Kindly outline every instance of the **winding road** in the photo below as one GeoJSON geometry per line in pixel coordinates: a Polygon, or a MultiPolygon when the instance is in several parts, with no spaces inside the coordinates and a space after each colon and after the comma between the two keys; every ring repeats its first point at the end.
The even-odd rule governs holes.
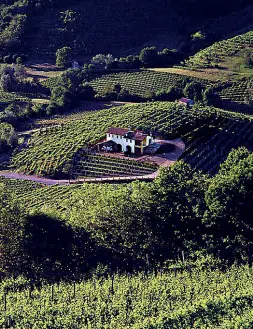
{"type": "MultiPolygon", "coordinates": [[[[65,185],[87,183],[100,183],[123,182],[129,182],[137,180],[147,181],[151,181],[155,179],[158,175],[159,169],[151,174],[140,176],[122,176],[114,177],[92,178],[87,178],[75,180],[57,180],[43,177],[39,177],[34,175],[28,175],[10,171],[4,171],[0,172],[0,176],[11,179],[26,180],[32,181],[43,184],[48,186],[53,185],[65,185]]],[[[161,155],[150,156],[150,161],[152,158],[152,161],[158,163],[160,167],[168,167],[174,164],[182,154],[185,149],[185,145],[181,139],[177,139],[173,140],[167,140],[162,142],[167,143],[174,144],[176,148],[174,152],[161,155]]]]}

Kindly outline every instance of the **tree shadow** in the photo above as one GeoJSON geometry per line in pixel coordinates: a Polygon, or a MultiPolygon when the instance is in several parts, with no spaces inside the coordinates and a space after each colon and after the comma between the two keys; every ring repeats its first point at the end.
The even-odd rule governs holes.
{"type": "Polygon", "coordinates": [[[115,271],[122,270],[131,271],[141,266],[140,262],[127,255],[124,255],[117,251],[100,246],[93,240],[88,232],[81,228],[73,228],[62,221],[44,214],[39,213],[28,217],[26,229],[26,233],[25,252],[28,258],[26,274],[32,282],[38,282],[42,280],[49,282],[56,282],[62,280],[75,280],[82,277],[87,276],[100,265],[106,269],[107,273],[111,273],[115,271]]]}

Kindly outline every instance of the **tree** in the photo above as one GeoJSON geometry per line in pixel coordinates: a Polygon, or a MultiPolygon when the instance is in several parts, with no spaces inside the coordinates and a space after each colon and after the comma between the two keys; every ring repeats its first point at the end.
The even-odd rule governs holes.
{"type": "Polygon", "coordinates": [[[146,67],[154,67],[157,65],[158,55],[157,50],[155,46],[151,46],[153,47],[146,47],[142,49],[139,55],[139,58],[142,63],[143,66],[146,67]]]}
{"type": "Polygon", "coordinates": [[[73,101],[78,101],[77,96],[80,86],[82,80],[78,74],[77,70],[70,69],[65,72],[57,79],[55,84],[52,88],[51,91],[51,96],[50,101],[60,107],[68,107],[72,102],[73,101]]]}
{"type": "Polygon", "coordinates": [[[174,101],[181,97],[182,95],[182,90],[180,88],[174,87],[170,87],[166,90],[163,89],[156,92],[155,98],[156,100],[167,101],[174,101]]]}
{"type": "Polygon", "coordinates": [[[253,66],[253,52],[251,50],[247,50],[246,52],[245,50],[244,57],[244,63],[245,67],[252,68],[253,66]]]}
{"type": "Polygon", "coordinates": [[[11,124],[5,123],[0,123],[0,152],[2,152],[17,145],[18,140],[18,136],[15,130],[11,124]]]}
{"type": "Polygon", "coordinates": [[[5,91],[16,91],[24,81],[24,80],[26,76],[26,72],[23,66],[19,65],[15,65],[13,64],[12,66],[6,65],[2,65],[0,69],[0,88],[4,90],[5,91]]]}
{"type": "Polygon", "coordinates": [[[240,259],[247,258],[249,251],[252,255],[253,237],[253,226],[252,222],[253,214],[253,154],[249,152],[244,148],[240,148],[231,152],[216,176],[212,178],[205,194],[205,198],[207,207],[204,218],[204,222],[207,229],[207,233],[205,238],[207,246],[210,250],[234,261],[234,258],[240,259]]]}
{"type": "Polygon", "coordinates": [[[172,64],[177,60],[180,58],[179,54],[176,49],[173,49],[171,50],[167,48],[165,48],[162,50],[163,51],[158,53],[158,57],[159,65],[163,67],[164,67],[168,66],[172,64]]]}
{"type": "Polygon", "coordinates": [[[201,83],[192,81],[194,82],[187,83],[183,91],[184,95],[187,97],[196,101],[198,101],[202,100],[202,87],[201,83]]]}
{"type": "Polygon", "coordinates": [[[101,69],[107,69],[108,67],[108,66],[112,65],[112,64],[115,60],[115,58],[110,54],[105,55],[103,54],[98,54],[92,58],[91,61],[91,62],[96,68],[101,69]]]}
{"type": "Polygon", "coordinates": [[[96,93],[93,88],[89,83],[85,82],[81,87],[80,90],[80,94],[82,98],[82,99],[87,100],[93,100],[95,95],[96,95],[96,93]]]}
{"type": "Polygon", "coordinates": [[[205,89],[203,93],[203,102],[208,106],[215,105],[216,101],[216,97],[214,91],[212,87],[209,87],[205,89]]]}
{"type": "Polygon", "coordinates": [[[191,251],[198,247],[201,242],[201,236],[203,231],[202,222],[202,218],[205,210],[204,193],[207,186],[207,181],[206,176],[199,173],[193,173],[190,166],[181,160],[171,167],[162,169],[159,175],[155,181],[152,188],[154,197],[155,211],[153,215],[156,220],[156,229],[162,249],[168,253],[168,257],[176,258],[179,252],[183,250],[191,251]]]}
{"type": "Polygon", "coordinates": [[[71,222],[79,221],[81,215],[82,219],[81,224],[84,229],[89,232],[98,244],[113,251],[118,255],[123,254],[126,258],[130,255],[136,258],[140,258],[144,259],[147,253],[151,253],[153,246],[156,242],[156,238],[152,231],[153,213],[152,209],[153,205],[153,198],[149,184],[145,184],[138,182],[126,185],[119,189],[109,189],[98,194],[95,200],[91,203],[87,200],[83,200],[81,193],[79,197],[82,201],[78,210],[73,209],[71,215],[71,222]]]}
{"type": "Polygon", "coordinates": [[[65,47],[58,49],[56,53],[56,65],[59,67],[66,68],[70,65],[71,61],[72,49],[69,47],[65,47]]]}

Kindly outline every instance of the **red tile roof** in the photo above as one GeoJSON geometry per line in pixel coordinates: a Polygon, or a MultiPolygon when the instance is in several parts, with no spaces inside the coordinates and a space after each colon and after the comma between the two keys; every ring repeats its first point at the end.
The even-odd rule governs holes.
{"type": "Polygon", "coordinates": [[[141,141],[145,139],[148,135],[148,134],[140,130],[133,131],[129,131],[129,129],[122,128],[110,127],[107,132],[108,134],[112,134],[122,136],[129,139],[141,141]]]}
{"type": "Polygon", "coordinates": [[[135,132],[135,134],[133,138],[133,140],[139,140],[141,141],[145,139],[148,135],[148,134],[142,131],[138,130],[135,132]]]}
{"type": "Polygon", "coordinates": [[[130,129],[120,128],[112,127],[108,129],[107,133],[112,134],[124,136],[129,130],[130,129]]]}
{"type": "Polygon", "coordinates": [[[186,103],[190,102],[191,100],[187,98],[186,98],[182,97],[184,98],[179,99],[179,102],[186,103]]]}

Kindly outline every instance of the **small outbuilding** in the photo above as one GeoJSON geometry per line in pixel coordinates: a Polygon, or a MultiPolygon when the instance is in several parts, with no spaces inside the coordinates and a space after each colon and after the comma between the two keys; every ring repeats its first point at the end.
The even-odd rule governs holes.
{"type": "Polygon", "coordinates": [[[188,107],[192,107],[194,104],[194,100],[189,99],[184,97],[181,98],[181,100],[180,98],[178,102],[180,102],[178,103],[184,105],[188,107]]]}

